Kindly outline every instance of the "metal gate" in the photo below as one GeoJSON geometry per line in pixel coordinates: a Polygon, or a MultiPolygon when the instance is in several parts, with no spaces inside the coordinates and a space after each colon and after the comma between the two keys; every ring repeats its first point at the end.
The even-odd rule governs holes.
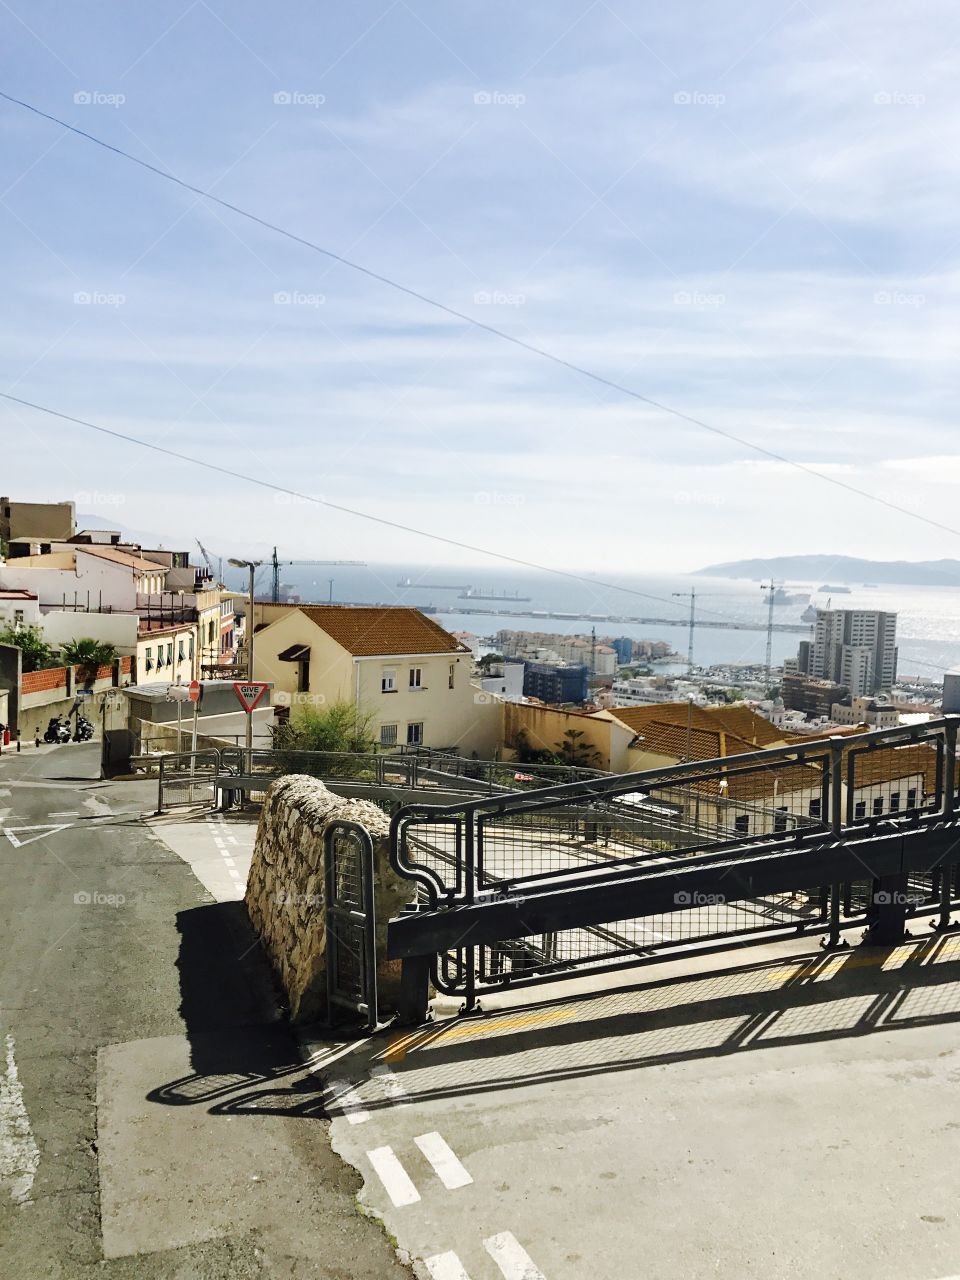
{"type": "Polygon", "coordinates": [[[216,779],[220,771],[220,753],[214,749],[193,752],[170,753],[159,756],[158,813],[164,812],[173,806],[193,806],[202,805],[212,808],[216,806],[217,796],[216,779]]]}
{"type": "Polygon", "coordinates": [[[378,1022],[377,973],[375,924],[373,843],[369,833],[361,824],[344,821],[331,824],[325,832],[325,910],[328,1019],[332,1025],[337,1007],[366,1015],[368,1029],[375,1030],[378,1022]]]}

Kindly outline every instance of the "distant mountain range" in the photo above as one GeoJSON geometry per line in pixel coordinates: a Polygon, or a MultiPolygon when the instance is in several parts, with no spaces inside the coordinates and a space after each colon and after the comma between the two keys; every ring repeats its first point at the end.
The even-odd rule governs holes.
{"type": "Polygon", "coordinates": [[[797,555],[749,559],[711,565],[694,572],[716,577],[762,579],[769,578],[851,584],[895,584],[919,586],[960,586],[960,560],[948,559],[915,562],[903,561],[880,561],[828,554],[824,555],[797,555]]]}

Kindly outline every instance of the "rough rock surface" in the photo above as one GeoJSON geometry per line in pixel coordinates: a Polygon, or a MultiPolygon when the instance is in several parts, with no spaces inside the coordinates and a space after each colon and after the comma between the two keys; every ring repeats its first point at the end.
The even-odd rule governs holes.
{"type": "Polygon", "coordinates": [[[326,990],[324,884],[324,833],[330,822],[347,820],[360,823],[369,831],[374,843],[375,893],[377,928],[378,980],[381,1008],[392,1008],[399,984],[398,966],[386,961],[386,924],[413,896],[414,886],[396,876],[389,864],[389,820],[380,808],[368,801],[346,799],[331,792],[321,781],[305,775],[289,775],[272,784],[262,808],[245,899],[248,914],[286,994],[292,1020],[305,1022],[326,1017],[326,990]]]}

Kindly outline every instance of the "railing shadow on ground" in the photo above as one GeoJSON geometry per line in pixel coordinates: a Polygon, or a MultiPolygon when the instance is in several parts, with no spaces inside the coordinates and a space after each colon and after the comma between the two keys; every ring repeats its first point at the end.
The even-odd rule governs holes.
{"type": "MultiPolygon", "coordinates": [[[[960,1022],[960,936],[949,934],[916,938],[893,948],[863,947],[841,952],[795,954],[708,973],[665,977],[661,980],[511,1007],[473,1019],[449,1019],[392,1039],[379,1056],[396,1073],[410,1104],[451,1099],[773,1049],[854,1039],[874,1034],[960,1022]]],[[[390,1105],[389,1100],[363,1097],[363,1107],[372,1112],[390,1105]]],[[[339,1064],[343,1075],[350,1076],[350,1059],[339,1064]]]]}
{"type": "MultiPolygon", "coordinates": [[[[960,935],[919,936],[895,948],[863,947],[841,952],[791,953],[717,971],[685,974],[515,1006],[477,1018],[437,1021],[406,1034],[363,1038],[352,1048],[331,1040],[331,1049],[344,1048],[330,1073],[345,1080],[364,1080],[378,1063],[388,1065],[402,1084],[408,1105],[461,1098],[763,1051],[857,1039],[873,1034],[960,1023],[960,935]]],[[[158,1087],[147,1097],[166,1106],[205,1106],[212,1115],[251,1114],[326,1120],[340,1113],[337,1100],[304,1063],[291,1029],[278,1017],[270,988],[269,970],[238,904],[222,904],[181,914],[185,945],[181,952],[182,1010],[190,1037],[193,1073],[158,1087]],[[245,955],[237,944],[255,947],[245,955]]],[[[393,1106],[389,1097],[364,1091],[362,1105],[370,1113],[393,1106]]]]}
{"type": "Polygon", "coordinates": [[[284,1018],[269,965],[241,901],[205,905],[178,913],[177,923],[181,939],[177,963],[181,995],[180,1011],[189,1041],[192,1073],[158,1086],[147,1095],[149,1101],[168,1106],[205,1106],[211,1114],[227,1115],[249,1113],[320,1118],[325,1115],[321,1086],[305,1065],[292,1030],[284,1018]]]}

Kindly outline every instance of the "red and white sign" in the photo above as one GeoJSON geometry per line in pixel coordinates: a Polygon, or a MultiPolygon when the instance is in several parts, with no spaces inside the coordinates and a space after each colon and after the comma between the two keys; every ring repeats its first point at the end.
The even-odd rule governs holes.
{"type": "Polygon", "coordinates": [[[534,781],[534,775],[518,772],[514,773],[514,780],[519,781],[534,781]]]}
{"type": "Polygon", "coordinates": [[[189,700],[194,703],[200,703],[202,695],[202,686],[198,680],[192,680],[189,686],[189,700]]]}
{"type": "Polygon", "coordinates": [[[269,683],[263,682],[234,682],[233,686],[237,697],[246,712],[250,714],[258,704],[269,687],[269,683]]]}

